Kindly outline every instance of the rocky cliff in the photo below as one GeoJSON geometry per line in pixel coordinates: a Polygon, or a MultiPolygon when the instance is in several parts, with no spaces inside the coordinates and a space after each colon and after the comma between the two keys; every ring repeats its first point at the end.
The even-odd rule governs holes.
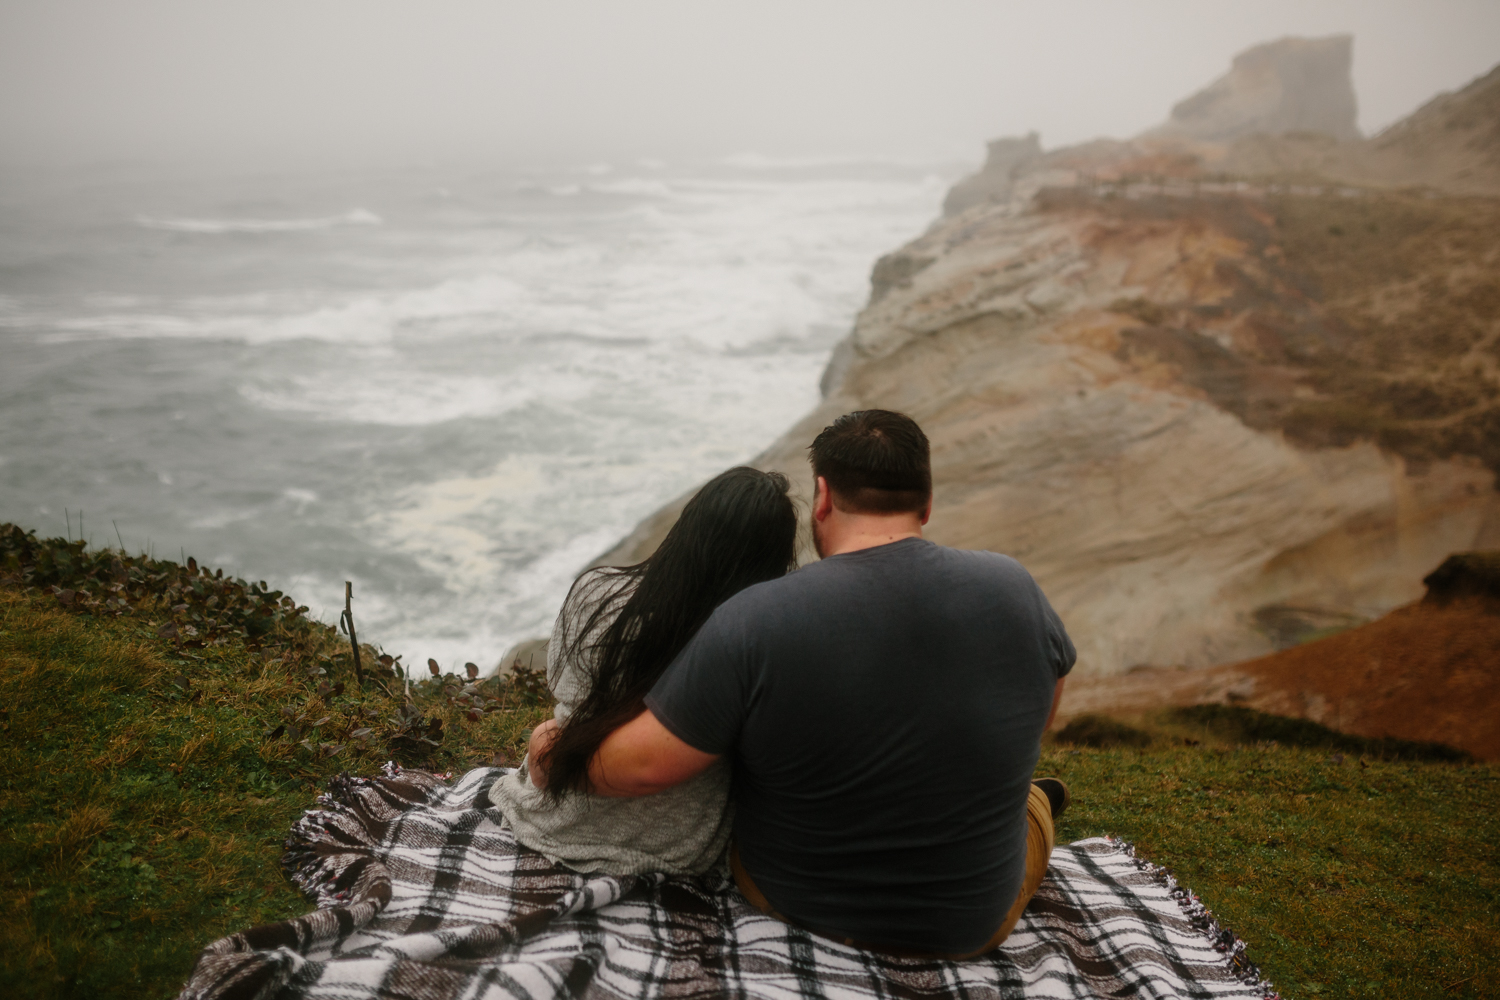
{"type": "Polygon", "coordinates": [[[1302,180],[1326,178],[1363,186],[1396,187],[1424,187],[1454,195],[1500,196],[1500,70],[1500,66],[1458,91],[1439,95],[1416,112],[1366,141],[1341,141],[1328,134],[1309,132],[1285,134],[1259,133],[1240,137],[1224,147],[1200,146],[1207,167],[1242,176],[1302,180]]]}
{"type": "MultiPolygon", "coordinates": [[[[1024,137],[996,139],[989,143],[986,162],[980,171],[955,185],[947,194],[943,207],[944,215],[952,215],[974,206],[987,203],[1005,203],[1010,201],[1017,180],[1043,156],[1038,133],[1033,132],[1024,137]]],[[[891,283],[886,276],[876,272],[871,281],[878,290],[891,283]]]]}
{"type": "Polygon", "coordinates": [[[1286,38],[1253,47],[1235,57],[1229,72],[1173,107],[1169,118],[1154,134],[1221,142],[1256,133],[1319,132],[1340,139],[1359,139],[1356,123],[1356,101],[1351,79],[1353,39],[1349,34],[1316,39],[1286,38]]]}
{"type": "MultiPolygon", "coordinates": [[[[755,461],[807,483],[805,448],[817,430],[843,411],[875,406],[906,410],[922,423],[933,443],[935,510],[928,537],[945,544],[1008,552],[1027,564],[1054,602],[1080,647],[1080,674],[1113,674],[1140,665],[1200,667],[1265,654],[1328,627],[1369,620],[1419,596],[1422,575],[1451,551],[1500,546],[1500,213],[1495,199],[1313,182],[1270,183],[1225,176],[1229,147],[1176,136],[1149,136],[1042,153],[1031,138],[993,148],[986,179],[959,186],[948,213],[924,235],[876,264],[870,301],[829,362],[823,402],[755,461]]],[[[676,514],[676,504],[646,521],[604,561],[630,561],[650,553],[676,514]]],[[[1244,80],[1256,58],[1227,77],[1244,80]]]]}

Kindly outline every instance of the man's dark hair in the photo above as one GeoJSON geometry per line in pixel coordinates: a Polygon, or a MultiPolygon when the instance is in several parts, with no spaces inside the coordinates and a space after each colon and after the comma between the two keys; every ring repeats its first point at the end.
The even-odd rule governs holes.
{"type": "Polygon", "coordinates": [[[839,509],[854,513],[923,512],[931,497],[931,478],[928,439],[918,425],[907,415],[889,410],[870,409],[844,414],[823,430],[808,448],[815,477],[824,477],[839,509]]]}

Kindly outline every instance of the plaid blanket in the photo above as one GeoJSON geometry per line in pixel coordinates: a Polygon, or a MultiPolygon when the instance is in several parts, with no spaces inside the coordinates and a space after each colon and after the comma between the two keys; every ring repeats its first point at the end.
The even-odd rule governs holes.
{"type": "Polygon", "coordinates": [[[878,1000],[952,995],[969,998],[1138,997],[1275,998],[1244,954],[1244,945],[1163,870],[1136,857],[1128,844],[1100,837],[1057,848],[1045,881],[1006,944],[983,958],[960,962],[896,957],[848,947],[783,924],[750,907],[724,871],[697,878],[582,876],[558,867],[516,843],[486,794],[504,770],[472,770],[451,785],[426,772],[389,767],[381,778],[340,777],[291,831],[283,864],[320,908],[307,916],[234,934],[205,948],[181,994],[182,1000],[268,1000],[272,998],[338,998],[342,1000],[461,1000],[574,997],[628,1000],[663,997],[878,1000]]]}

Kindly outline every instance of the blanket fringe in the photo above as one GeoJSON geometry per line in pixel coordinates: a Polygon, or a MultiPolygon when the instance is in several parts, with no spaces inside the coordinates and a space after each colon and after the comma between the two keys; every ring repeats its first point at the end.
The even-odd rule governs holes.
{"type": "Polygon", "coordinates": [[[1107,835],[1105,839],[1119,846],[1139,870],[1167,889],[1168,893],[1177,903],[1194,928],[1206,937],[1217,951],[1226,956],[1231,971],[1237,979],[1251,989],[1260,991],[1263,1000],[1282,1000],[1281,996],[1248,957],[1246,943],[1229,928],[1221,925],[1198,896],[1179,884],[1169,869],[1139,857],[1133,843],[1107,835]]]}
{"type": "Polygon", "coordinates": [[[415,804],[428,800],[434,791],[443,787],[442,777],[423,771],[407,770],[389,761],[378,776],[357,777],[344,773],[330,780],[326,791],[318,796],[315,808],[305,811],[292,827],[284,843],[281,865],[288,878],[321,908],[345,906],[358,901],[373,900],[382,907],[390,898],[390,879],[384,865],[376,859],[376,849],[388,823],[415,804]]]}

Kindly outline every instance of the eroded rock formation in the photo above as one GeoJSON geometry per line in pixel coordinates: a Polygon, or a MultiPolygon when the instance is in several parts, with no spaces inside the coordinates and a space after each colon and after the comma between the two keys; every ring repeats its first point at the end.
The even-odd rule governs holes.
{"type": "Polygon", "coordinates": [[[1160,134],[1221,143],[1255,133],[1318,132],[1340,139],[1357,139],[1356,101],[1351,79],[1353,39],[1349,34],[1314,39],[1286,38],[1253,47],[1235,57],[1229,72],[1173,107],[1168,121],[1154,132],[1160,134]]]}
{"type": "Polygon", "coordinates": [[[1038,134],[1033,132],[1026,136],[996,139],[988,143],[986,162],[980,171],[955,185],[947,194],[943,207],[944,215],[953,215],[976,205],[1008,202],[1013,194],[1016,179],[1043,156],[1038,134]]]}

